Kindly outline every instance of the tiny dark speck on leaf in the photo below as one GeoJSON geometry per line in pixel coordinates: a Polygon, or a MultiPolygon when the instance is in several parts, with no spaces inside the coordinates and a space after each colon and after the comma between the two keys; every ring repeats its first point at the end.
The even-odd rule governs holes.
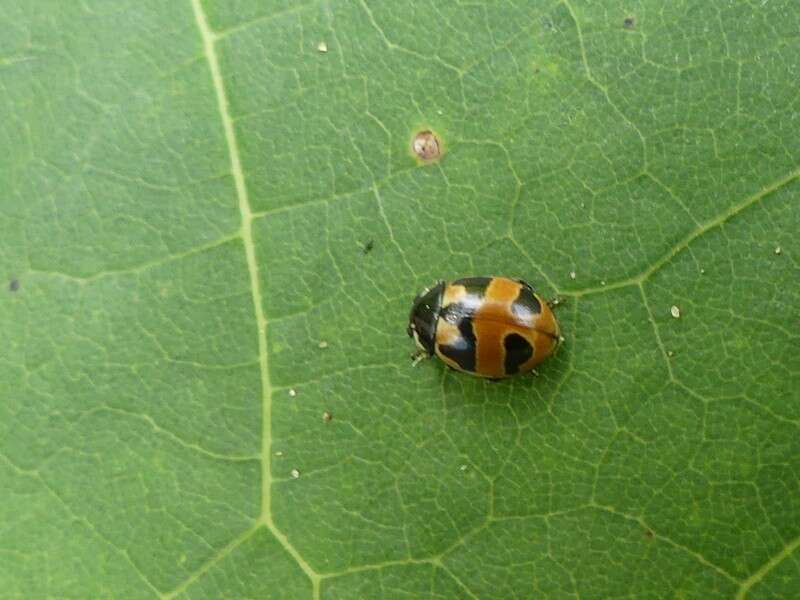
{"type": "Polygon", "coordinates": [[[16,279],[12,279],[9,283],[9,291],[11,292],[15,292],[19,290],[20,286],[20,282],[16,279]]]}
{"type": "Polygon", "coordinates": [[[369,253],[373,250],[374,246],[374,240],[368,240],[363,246],[362,252],[365,255],[369,253]]]}
{"type": "Polygon", "coordinates": [[[654,533],[652,530],[648,529],[647,528],[644,532],[644,536],[648,539],[653,539],[654,537],[654,533]]]}
{"type": "Polygon", "coordinates": [[[624,28],[627,29],[632,29],[635,27],[636,23],[635,17],[629,16],[624,19],[623,24],[624,28]]]}

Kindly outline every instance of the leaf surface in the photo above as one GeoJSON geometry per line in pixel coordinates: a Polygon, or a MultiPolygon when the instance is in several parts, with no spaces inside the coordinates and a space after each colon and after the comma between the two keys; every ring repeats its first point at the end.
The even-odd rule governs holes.
{"type": "Polygon", "coordinates": [[[10,597],[240,598],[791,597],[800,589],[800,274],[796,235],[800,229],[799,12],[792,2],[587,2],[486,3],[219,1],[62,2],[0,0],[0,185],[0,276],[7,280],[0,295],[0,589],[10,597]],[[558,295],[565,345],[538,375],[495,384],[449,372],[434,360],[411,368],[405,325],[411,298],[435,279],[497,273],[524,278],[546,296],[558,295]],[[412,155],[411,140],[423,129],[438,135],[443,155],[429,165],[412,155]]]}

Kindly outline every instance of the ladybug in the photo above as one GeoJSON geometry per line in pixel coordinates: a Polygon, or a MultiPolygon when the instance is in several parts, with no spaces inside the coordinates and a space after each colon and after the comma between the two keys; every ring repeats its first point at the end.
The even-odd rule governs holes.
{"type": "Polygon", "coordinates": [[[549,305],[525,281],[503,277],[468,277],[448,283],[441,281],[417,295],[410,313],[407,333],[428,356],[436,355],[450,367],[476,376],[497,379],[528,372],[554,352],[560,341],[559,326],[549,305]]]}

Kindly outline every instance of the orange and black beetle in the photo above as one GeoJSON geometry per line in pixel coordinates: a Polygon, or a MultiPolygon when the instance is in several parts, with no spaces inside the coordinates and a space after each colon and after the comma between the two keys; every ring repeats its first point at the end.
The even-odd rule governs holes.
{"type": "Polygon", "coordinates": [[[530,285],[521,280],[502,277],[470,277],[447,283],[441,280],[434,286],[425,290],[416,297],[410,314],[407,332],[428,355],[435,355],[451,367],[470,374],[496,379],[530,371],[554,351],[559,344],[560,336],[559,326],[547,302],[535,293],[530,285]]]}

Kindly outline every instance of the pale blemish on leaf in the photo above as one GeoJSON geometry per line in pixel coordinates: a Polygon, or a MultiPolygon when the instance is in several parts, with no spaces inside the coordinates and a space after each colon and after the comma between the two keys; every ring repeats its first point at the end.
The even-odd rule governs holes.
{"type": "Polygon", "coordinates": [[[441,154],[441,144],[439,139],[435,133],[429,130],[425,130],[417,133],[412,141],[412,151],[418,159],[424,162],[432,162],[439,158],[441,154]]]}

